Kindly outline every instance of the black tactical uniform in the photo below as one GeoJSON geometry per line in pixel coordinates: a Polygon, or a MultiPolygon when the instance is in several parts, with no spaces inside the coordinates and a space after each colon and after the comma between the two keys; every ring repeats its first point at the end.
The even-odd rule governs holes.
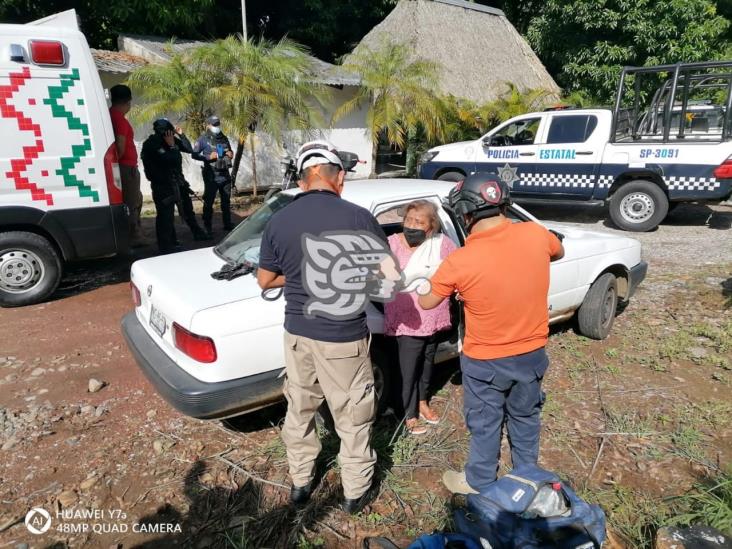
{"type": "Polygon", "coordinates": [[[203,220],[206,230],[210,233],[212,229],[213,205],[217,195],[220,194],[220,203],[224,228],[228,231],[234,228],[231,220],[230,199],[232,188],[232,181],[230,171],[231,161],[227,154],[232,151],[229,139],[220,130],[220,121],[218,117],[212,116],[206,119],[210,129],[200,136],[194,146],[193,158],[203,162],[202,173],[205,186],[203,198],[203,220]],[[216,153],[216,158],[212,159],[212,153],[216,153]],[[211,128],[219,131],[214,132],[211,128]]]}
{"type": "Polygon", "coordinates": [[[156,218],[156,232],[158,244],[161,254],[175,251],[179,248],[174,225],[174,213],[177,204],[179,213],[191,230],[195,240],[206,240],[207,236],[197,223],[190,195],[190,187],[184,178],[182,170],[182,152],[192,154],[192,148],[188,139],[183,135],[176,135],[174,145],[169,147],[162,136],[167,131],[174,131],[172,124],[166,119],[159,119],[153,124],[154,133],[143,143],[141,155],[146,176],[150,182],[157,213],[156,218]]]}

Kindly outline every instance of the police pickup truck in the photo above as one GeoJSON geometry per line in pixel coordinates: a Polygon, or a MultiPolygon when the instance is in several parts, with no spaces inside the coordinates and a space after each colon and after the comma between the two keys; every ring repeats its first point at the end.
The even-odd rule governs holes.
{"type": "Polygon", "coordinates": [[[530,113],[513,118],[500,125],[478,140],[444,145],[430,149],[420,159],[419,174],[420,178],[457,181],[476,171],[495,171],[512,189],[512,196],[519,202],[556,202],[607,205],[614,225],[628,231],[649,231],[659,225],[674,206],[682,202],[719,202],[730,198],[732,188],[732,61],[624,69],[614,109],[564,109],[530,113]]]}

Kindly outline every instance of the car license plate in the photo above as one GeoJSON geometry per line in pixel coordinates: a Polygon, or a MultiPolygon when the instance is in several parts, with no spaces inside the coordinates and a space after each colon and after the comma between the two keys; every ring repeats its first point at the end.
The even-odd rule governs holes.
{"type": "Polygon", "coordinates": [[[161,312],[151,305],[150,318],[150,325],[157,334],[161,337],[163,336],[167,328],[167,323],[165,317],[161,312]]]}

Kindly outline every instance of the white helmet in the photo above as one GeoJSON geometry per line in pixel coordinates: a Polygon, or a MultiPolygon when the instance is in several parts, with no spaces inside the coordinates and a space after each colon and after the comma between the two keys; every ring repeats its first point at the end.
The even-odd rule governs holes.
{"type": "Polygon", "coordinates": [[[302,173],[303,170],[309,167],[322,164],[333,164],[343,169],[343,164],[334,145],[324,140],[314,140],[304,144],[298,149],[297,154],[296,166],[298,173],[302,173]]]}

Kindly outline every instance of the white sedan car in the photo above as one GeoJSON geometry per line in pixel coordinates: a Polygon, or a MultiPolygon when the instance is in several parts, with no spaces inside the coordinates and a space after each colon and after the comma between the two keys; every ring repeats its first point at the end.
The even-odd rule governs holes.
{"type": "MultiPolygon", "coordinates": [[[[227,281],[210,276],[228,263],[257,262],[261,235],[271,215],[291,202],[299,190],[291,189],[272,196],[263,206],[239,225],[218,246],[140,260],[132,265],[131,286],[135,309],[122,320],[123,333],[138,364],[162,396],[184,414],[203,419],[224,418],[259,409],[282,399],[284,299],[264,300],[253,273],[227,281]]],[[[563,321],[577,314],[580,333],[601,340],[610,331],[619,303],[626,303],[645,276],[647,265],[641,259],[641,245],[636,239],[552,224],[545,225],[563,236],[565,258],[551,264],[549,311],[551,323],[563,321]]],[[[455,183],[423,180],[381,179],[346,182],[343,198],[371,210],[388,235],[400,231],[404,206],[414,199],[425,199],[438,204],[443,233],[460,245],[464,238],[449,212],[441,204],[455,183]]],[[[368,305],[368,325],[373,335],[372,354],[379,396],[385,394],[388,381],[389,338],[383,337],[383,307],[368,305]]],[[[459,306],[454,306],[454,330],[445,333],[435,361],[443,361],[457,356],[461,316],[459,306]]],[[[515,204],[509,209],[513,222],[538,221],[515,204]]]]}

